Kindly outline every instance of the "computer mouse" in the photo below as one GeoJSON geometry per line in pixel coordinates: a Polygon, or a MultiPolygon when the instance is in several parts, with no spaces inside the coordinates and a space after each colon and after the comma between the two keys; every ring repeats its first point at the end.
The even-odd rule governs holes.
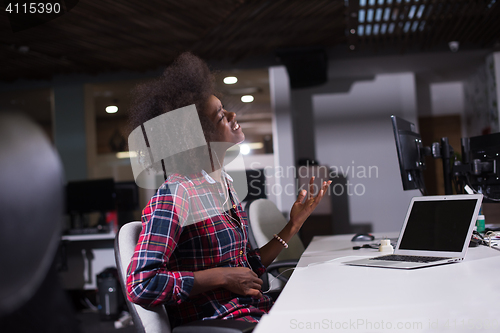
{"type": "Polygon", "coordinates": [[[371,234],[359,233],[355,235],[354,235],[351,241],[372,241],[376,238],[371,234]]]}
{"type": "Polygon", "coordinates": [[[474,238],[471,238],[469,245],[469,247],[475,247],[479,246],[480,242],[480,241],[474,238]]]}

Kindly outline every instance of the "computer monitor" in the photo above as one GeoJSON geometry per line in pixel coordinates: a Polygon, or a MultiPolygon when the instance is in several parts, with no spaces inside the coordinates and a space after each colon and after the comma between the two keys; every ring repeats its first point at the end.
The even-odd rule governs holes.
{"type": "Polygon", "coordinates": [[[250,169],[245,171],[247,179],[248,192],[247,196],[242,201],[250,201],[262,198],[267,198],[266,191],[266,180],[265,173],[263,169],[250,169]]]}
{"type": "Polygon", "coordinates": [[[124,211],[133,211],[139,209],[139,189],[137,185],[134,181],[126,181],[122,182],[115,182],[116,206],[117,212],[124,211]]]}
{"type": "Polygon", "coordinates": [[[462,161],[466,164],[470,165],[466,178],[468,183],[474,190],[483,194],[486,202],[500,202],[500,132],[491,134],[473,137],[462,140],[462,152],[463,156],[462,161]]]}
{"type": "Polygon", "coordinates": [[[393,115],[391,116],[395,140],[403,189],[405,190],[410,190],[419,189],[424,195],[426,192],[423,175],[423,171],[425,168],[425,149],[422,144],[421,137],[417,131],[416,126],[412,123],[393,115]]]}
{"type": "Polygon", "coordinates": [[[115,209],[115,184],[113,179],[100,179],[96,180],[74,181],[67,183],[66,190],[66,200],[67,212],[71,214],[82,214],[94,212],[103,212],[110,211],[115,209]]]}
{"type": "Polygon", "coordinates": [[[115,184],[113,178],[105,179],[78,181],[68,182],[66,186],[66,210],[69,215],[70,219],[69,233],[79,233],[79,230],[88,230],[92,223],[85,217],[89,217],[91,213],[99,213],[99,218],[97,222],[97,230],[105,231],[106,220],[105,213],[116,209],[115,196],[115,184]]]}

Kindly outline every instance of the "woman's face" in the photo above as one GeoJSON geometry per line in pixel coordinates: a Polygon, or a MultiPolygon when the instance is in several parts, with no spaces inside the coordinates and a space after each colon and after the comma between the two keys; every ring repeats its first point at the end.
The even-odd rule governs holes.
{"type": "Polygon", "coordinates": [[[236,120],[236,114],[233,112],[229,112],[224,109],[220,100],[216,97],[212,95],[207,102],[206,114],[215,126],[215,131],[213,139],[214,142],[226,142],[236,144],[240,143],[246,138],[240,126],[236,120]]]}

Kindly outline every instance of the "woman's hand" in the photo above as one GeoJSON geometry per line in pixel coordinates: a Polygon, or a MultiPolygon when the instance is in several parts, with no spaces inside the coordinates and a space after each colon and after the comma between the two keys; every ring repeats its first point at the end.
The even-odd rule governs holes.
{"type": "Polygon", "coordinates": [[[224,288],[232,292],[240,295],[249,296],[256,298],[261,298],[262,296],[261,289],[263,282],[257,275],[255,272],[248,268],[244,267],[227,267],[221,268],[221,272],[225,278],[224,288]]]}
{"type": "Polygon", "coordinates": [[[315,177],[313,175],[309,182],[309,191],[303,190],[300,191],[296,200],[291,209],[290,216],[290,222],[295,230],[293,231],[297,233],[302,226],[305,221],[310,215],[314,210],[322,199],[328,188],[331,183],[331,181],[326,182],[324,181],[321,188],[318,192],[316,196],[313,196],[312,192],[314,188],[314,181],[315,177]]]}
{"type": "Polygon", "coordinates": [[[189,296],[192,296],[211,290],[218,288],[224,288],[234,293],[241,295],[254,297],[258,298],[262,298],[261,288],[263,281],[251,269],[244,267],[218,267],[194,272],[194,284],[189,296]]]}
{"type": "MultiPolygon", "coordinates": [[[[296,200],[291,209],[290,216],[290,220],[284,228],[279,232],[278,236],[286,242],[288,243],[293,236],[299,231],[305,221],[314,210],[322,199],[332,181],[324,182],[315,197],[313,196],[314,184],[314,177],[311,177],[309,184],[309,195],[307,190],[300,191],[296,200]]],[[[261,260],[264,266],[268,267],[283,249],[283,245],[274,238],[266,244],[260,248],[261,260]]]]}

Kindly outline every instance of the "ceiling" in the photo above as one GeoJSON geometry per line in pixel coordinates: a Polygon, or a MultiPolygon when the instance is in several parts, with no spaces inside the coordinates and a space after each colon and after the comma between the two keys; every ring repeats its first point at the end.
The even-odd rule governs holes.
{"type": "MultiPolygon", "coordinates": [[[[270,119],[270,103],[268,69],[253,69],[251,70],[237,70],[219,71],[215,72],[216,89],[222,96],[222,100],[226,109],[236,112],[241,120],[251,120],[263,118],[270,119]],[[227,85],[222,82],[225,76],[235,76],[238,80],[235,84],[227,85]],[[254,98],[253,103],[245,103],[241,102],[241,96],[251,94],[254,98]],[[247,112],[251,108],[259,108],[265,115],[247,112]]],[[[110,114],[105,112],[105,108],[110,105],[117,105],[120,110],[125,110],[130,105],[131,91],[137,84],[146,80],[127,80],[123,81],[91,84],[92,91],[95,104],[95,110],[96,118],[115,118],[116,114],[110,114]]]]}
{"type": "MultiPolygon", "coordinates": [[[[324,49],[327,54],[337,60],[330,70],[340,76],[351,76],[356,71],[365,76],[386,69],[373,55],[394,56],[393,70],[418,70],[419,74],[429,72],[433,81],[456,72],[474,59],[466,51],[500,49],[500,3],[495,0],[462,1],[428,0],[370,0],[348,1],[318,0],[151,0],[145,1],[79,0],[64,0],[61,15],[20,14],[7,16],[3,1],[0,6],[0,81],[8,84],[17,80],[46,80],[66,74],[101,74],[123,72],[155,72],[167,65],[181,52],[190,50],[216,67],[228,69],[217,73],[218,90],[222,92],[225,109],[236,111],[250,143],[260,141],[271,135],[271,110],[269,96],[269,81],[267,67],[281,63],[278,55],[299,53],[305,50],[324,49]],[[438,51],[450,51],[449,42],[458,42],[459,51],[452,59],[438,51]],[[230,86],[224,85],[221,79],[227,75],[238,76],[238,83],[230,86]],[[251,90],[255,98],[254,103],[244,104],[239,98],[251,90]],[[352,61],[353,57],[360,60],[355,66],[345,66],[343,61],[352,61]],[[373,56],[369,64],[362,61],[366,56],[373,56]],[[419,57],[422,52],[433,56],[419,57]]],[[[110,117],[124,117],[129,104],[129,93],[138,80],[91,84],[97,121],[104,121],[110,117]],[[104,112],[105,106],[118,103],[121,111],[113,116],[104,112]]],[[[47,89],[19,92],[7,92],[0,94],[0,109],[23,110],[43,124],[50,124],[52,116],[51,90],[47,89]]],[[[477,61],[483,61],[483,55],[475,55],[477,61]]]]}
{"type": "Polygon", "coordinates": [[[461,48],[493,48],[500,43],[500,4],[495,0],[462,1],[438,0],[371,0],[349,1],[315,0],[215,0],[210,1],[192,0],[133,0],[123,1],[65,0],[61,15],[33,14],[7,15],[2,1],[0,19],[0,81],[10,82],[20,79],[49,79],[57,74],[78,73],[94,74],[121,71],[146,71],[167,65],[182,51],[189,50],[208,61],[223,61],[235,64],[242,60],[262,56],[274,57],[277,50],[318,46],[328,49],[335,47],[353,54],[380,52],[406,53],[431,51],[448,45],[449,41],[458,41],[461,48]]]}
{"type": "MultiPolygon", "coordinates": [[[[252,69],[250,70],[241,70],[219,71],[215,73],[216,90],[221,94],[221,100],[226,109],[236,113],[238,121],[245,133],[246,142],[263,142],[270,139],[272,135],[272,117],[269,87],[268,69],[252,69]],[[227,85],[223,83],[223,78],[227,76],[235,76],[238,80],[235,84],[227,85]],[[253,102],[245,103],[241,101],[241,96],[251,94],[254,98],[253,102]]],[[[145,80],[127,80],[125,81],[89,84],[93,97],[96,122],[108,126],[114,123],[121,118],[128,119],[128,108],[131,102],[131,91],[138,83],[145,80]],[[106,113],[105,108],[110,105],[116,105],[119,109],[117,113],[113,114],[106,113]]],[[[98,132],[97,137],[98,141],[108,142],[108,138],[100,138],[100,135],[108,135],[98,132]]],[[[0,93],[0,108],[2,105],[2,97],[0,93]]],[[[24,98],[30,101],[31,98],[24,98]]]]}
{"type": "MultiPolygon", "coordinates": [[[[261,142],[272,136],[272,117],[269,84],[268,69],[237,70],[215,71],[216,90],[222,95],[221,99],[226,109],[237,113],[237,118],[244,131],[248,142],[261,142]],[[227,85],[223,83],[223,78],[227,76],[235,76],[239,79],[235,84],[227,85]],[[241,95],[251,94],[255,100],[249,104],[241,102],[241,95]]],[[[97,128],[97,141],[107,143],[111,132],[107,131],[100,132],[99,128],[103,126],[111,127],[128,122],[128,109],[131,102],[131,91],[137,84],[146,80],[127,80],[99,83],[91,83],[87,85],[87,90],[91,95],[97,128]],[[110,105],[116,105],[119,109],[117,113],[112,114],[106,113],[105,108],[110,105]]],[[[0,111],[22,112],[44,127],[50,138],[52,134],[52,93],[50,88],[28,90],[0,92],[0,111]]]]}

